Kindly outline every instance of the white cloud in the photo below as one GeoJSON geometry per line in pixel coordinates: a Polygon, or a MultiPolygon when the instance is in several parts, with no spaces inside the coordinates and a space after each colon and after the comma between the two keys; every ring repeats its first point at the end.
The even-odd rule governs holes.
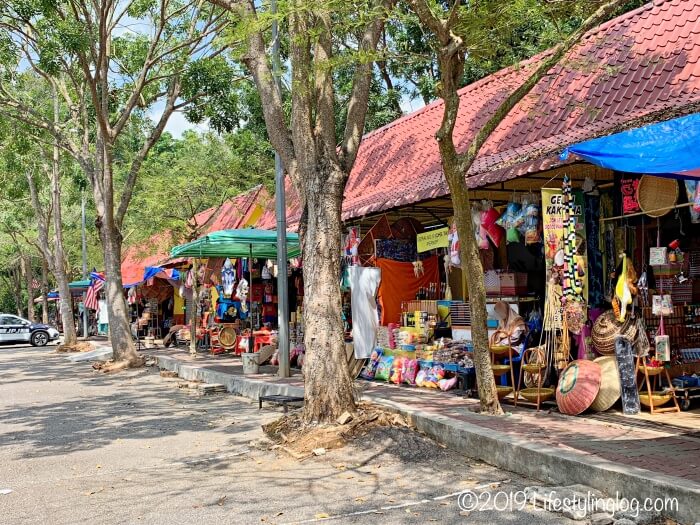
{"type": "MultiPolygon", "coordinates": [[[[176,112],[171,115],[165,128],[165,130],[171,133],[176,138],[180,138],[185,131],[192,130],[200,132],[205,132],[209,130],[207,123],[195,124],[188,122],[184,115],[180,112],[176,112]]],[[[152,114],[150,118],[154,118],[152,114]]]]}

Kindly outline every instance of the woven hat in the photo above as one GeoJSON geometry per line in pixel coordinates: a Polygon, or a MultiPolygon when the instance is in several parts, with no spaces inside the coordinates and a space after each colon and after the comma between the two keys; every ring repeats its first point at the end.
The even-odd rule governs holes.
{"type": "Polygon", "coordinates": [[[603,356],[595,359],[594,362],[599,364],[601,369],[601,383],[599,392],[591,406],[591,410],[598,412],[607,411],[619,399],[621,392],[620,380],[615,356],[603,356]]]}
{"type": "Polygon", "coordinates": [[[600,389],[601,379],[601,368],[599,364],[592,361],[582,360],[576,360],[571,362],[561,374],[556,390],[556,399],[560,412],[570,415],[577,415],[584,411],[592,405],[600,389]]]}
{"type": "Polygon", "coordinates": [[[612,310],[604,313],[599,316],[593,326],[591,336],[594,348],[600,355],[613,355],[615,351],[615,340],[621,336],[626,338],[633,344],[637,331],[636,323],[632,319],[630,315],[624,323],[618,322],[615,318],[614,312],[612,310]]]}
{"type": "Polygon", "coordinates": [[[667,214],[673,207],[676,203],[678,198],[678,183],[675,179],[643,175],[640,180],[637,189],[637,200],[641,210],[651,217],[660,217],[667,214]]]}

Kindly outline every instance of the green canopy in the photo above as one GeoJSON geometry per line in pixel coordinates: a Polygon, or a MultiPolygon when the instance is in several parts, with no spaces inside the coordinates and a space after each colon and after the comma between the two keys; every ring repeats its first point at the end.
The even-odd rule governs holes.
{"type": "Polygon", "coordinates": [[[72,289],[89,288],[91,284],[91,282],[88,278],[88,280],[83,280],[70,282],[69,284],[69,288],[72,289]]]}
{"type": "MultiPolygon", "coordinates": [[[[171,250],[171,257],[219,257],[223,258],[230,257],[249,257],[265,259],[273,259],[277,257],[277,235],[276,231],[249,228],[245,229],[224,230],[213,232],[192,242],[177,246],[171,250]]],[[[289,258],[297,257],[301,253],[298,234],[287,233],[287,249],[289,258]]]]}

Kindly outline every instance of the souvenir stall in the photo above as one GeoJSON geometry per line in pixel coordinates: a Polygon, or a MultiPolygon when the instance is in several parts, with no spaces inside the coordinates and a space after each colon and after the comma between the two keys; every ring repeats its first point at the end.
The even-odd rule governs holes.
{"type": "MultiPolygon", "coordinates": [[[[545,307],[543,351],[554,372],[549,382],[556,390],[556,403],[562,413],[578,414],[587,410],[604,411],[618,404],[623,414],[675,412],[691,407],[692,401],[700,396],[700,253],[700,192],[698,188],[698,162],[691,154],[700,135],[700,115],[693,115],[589,141],[568,148],[563,157],[570,154],[615,171],[614,181],[604,187],[571,188],[566,178],[562,181],[561,203],[553,197],[549,200],[562,231],[552,237],[552,248],[545,242],[548,269],[547,300],[545,307]],[[583,222],[588,239],[576,233],[583,222]],[[587,261],[583,258],[584,246],[588,245],[587,261]]],[[[549,227],[545,218],[545,238],[549,227]]]]}
{"type": "MultiPolygon", "coordinates": [[[[344,255],[345,267],[343,283],[348,292],[344,297],[350,304],[348,325],[356,359],[369,359],[360,376],[370,380],[446,390],[457,389],[461,393],[475,388],[471,335],[471,315],[465,280],[461,278],[458,235],[452,220],[427,228],[414,218],[403,217],[391,224],[386,216],[382,216],[362,234],[358,226],[349,228],[346,238],[344,255]]],[[[541,248],[539,208],[535,195],[529,195],[498,208],[486,200],[474,206],[473,215],[477,238],[486,275],[485,280],[488,296],[489,332],[494,347],[503,350],[494,356],[493,368],[506,394],[512,392],[517,381],[517,361],[528,340],[528,321],[537,317],[539,298],[528,286],[529,272],[536,271],[539,258],[535,255],[541,248]]]]}
{"type": "MultiPolygon", "coordinates": [[[[193,257],[193,263],[186,275],[185,286],[191,289],[192,302],[190,308],[193,315],[190,328],[183,328],[179,332],[176,339],[189,341],[192,332],[191,327],[196,325],[197,348],[214,353],[254,353],[275,342],[273,329],[277,320],[277,298],[274,280],[277,269],[272,261],[276,256],[276,232],[256,229],[215,231],[195,241],[174,248],[171,253],[172,257],[193,257]]],[[[298,235],[289,233],[287,237],[289,258],[297,257],[300,253],[298,235]]]]}

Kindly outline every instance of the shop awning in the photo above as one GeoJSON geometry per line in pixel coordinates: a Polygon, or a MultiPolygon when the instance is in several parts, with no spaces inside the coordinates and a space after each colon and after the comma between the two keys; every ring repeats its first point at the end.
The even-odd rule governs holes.
{"type": "MultiPolygon", "coordinates": [[[[192,242],[175,247],[171,251],[171,257],[247,257],[251,255],[255,258],[273,259],[277,257],[277,233],[273,230],[250,229],[223,230],[211,233],[192,242]]],[[[288,258],[298,257],[301,253],[298,234],[293,233],[286,233],[288,258]]]]}
{"type": "Polygon", "coordinates": [[[593,164],[620,172],[641,173],[660,175],[686,177],[700,177],[700,157],[697,152],[700,145],[700,112],[667,121],[649,125],[607,136],[582,142],[566,148],[561,155],[561,160],[566,160],[571,153],[593,164]]]}
{"type": "Polygon", "coordinates": [[[91,285],[91,280],[87,279],[88,280],[84,280],[74,281],[69,283],[69,287],[71,290],[86,289],[91,285]]]}

